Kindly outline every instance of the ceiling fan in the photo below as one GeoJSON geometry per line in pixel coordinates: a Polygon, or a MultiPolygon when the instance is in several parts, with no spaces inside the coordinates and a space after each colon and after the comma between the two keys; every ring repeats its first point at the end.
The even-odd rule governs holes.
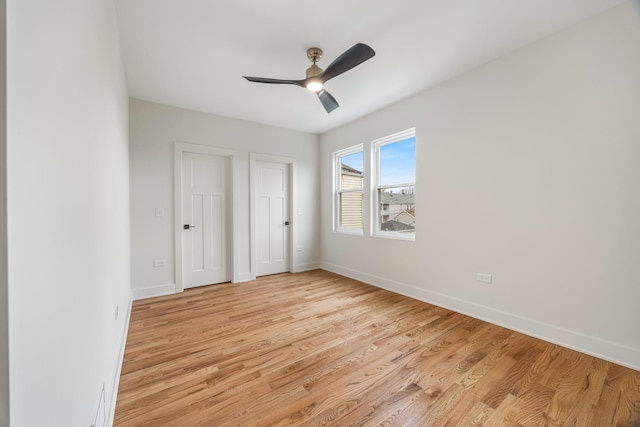
{"type": "Polygon", "coordinates": [[[316,92],[327,113],[329,113],[339,106],[335,98],[324,89],[324,84],[329,80],[353,68],[369,59],[375,55],[374,50],[366,44],[358,43],[346,51],[333,61],[324,71],[319,67],[316,64],[323,54],[322,50],[314,47],[307,50],[307,57],[313,63],[306,71],[306,78],[299,80],[291,80],[242,76],[247,80],[252,82],[276,84],[290,84],[305,87],[310,90],[316,92]]]}

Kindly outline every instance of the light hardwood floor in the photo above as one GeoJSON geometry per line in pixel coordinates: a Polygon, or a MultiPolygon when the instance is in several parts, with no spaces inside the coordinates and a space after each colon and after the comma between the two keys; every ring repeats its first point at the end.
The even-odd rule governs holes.
{"type": "Polygon", "coordinates": [[[134,426],[441,426],[640,426],[640,372],[635,371],[438,307],[385,291],[326,271],[317,270],[305,273],[276,275],[241,284],[222,284],[188,290],[180,294],[134,302],[114,421],[117,427],[134,426]]]}

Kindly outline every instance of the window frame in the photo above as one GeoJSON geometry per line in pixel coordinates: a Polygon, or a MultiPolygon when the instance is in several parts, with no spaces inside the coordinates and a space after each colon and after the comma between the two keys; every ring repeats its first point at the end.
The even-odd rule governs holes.
{"type": "Polygon", "coordinates": [[[414,197],[416,193],[416,180],[414,174],[414,181],[409,183],[398,183],[383,185],[380,184],[381,174],[380,153],[383,146],[395,143],[411,138],[416,139],[416,155],[417,153],[417,142],[415,128],[411,128],[375,140],[371,142],[372,157],[371,202],[370,207],[371,219],[371,236],[378,237],[402,240],[415,241],[415,235],[418,227],[414,225],[414,231],[411,233],[381,230],[381,224],[380,220],[381,216],[379,195],[381,190],[392,188],[396,188],[413,187],[414,197]]]}
{"type": "Polygon", "coordinates": [[[333,200],[333,218],[334,224],[333,228],[334,232],[339,233],[357,235],[364,235],[364,226],[366,214],[365,197],[365,188],[364,179],[366,174],[364,143],[355,145],[333,152],[333,191],[334,195],[333,200]],[[361,152],[363,157],[363,169],[362,173],[363,183],[361,189],[341,189],[341,180],[342,164],[341,159],[342,157],[361,152]],[[362,193],[362,228],[341,227],[341,208],[342,210],[341,195],[345,193],[362,193]]]}

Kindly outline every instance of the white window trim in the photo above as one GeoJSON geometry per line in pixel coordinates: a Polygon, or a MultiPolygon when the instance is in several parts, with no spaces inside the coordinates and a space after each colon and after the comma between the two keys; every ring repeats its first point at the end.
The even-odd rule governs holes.
{"type": "Polygon", "coordinates": [[[379,185],[380,177],[380,147],[416,136],[414,127],[406,130],[372,141],[372,154],[371,158],[373,175],[371,181],[371,198],[372,202],[370,206],[371,222],[371,235],[377,237],[394,239],[411,241],[415,241],[415,236],[417,229],[412,233],[405,233],[380,230],[379,217],[379,189],[413,186],[415,190],[415,181],[411,183],[384,185],[379,185]]]}
{"type": "MultiPolygon", "coordinates": [[[[341,208],[340,201],[340,193],[358,192],[358,190],[340,190],[339,185],[341,177],[341,168],[339,164],[339,158],[362,151],[364,159],[364,144],[359,144],[334,152],[333,158],[333,228],[334,232],[338,233],[356,235],[363,235],[364,231],[363,228],[358,229],[352,228],[344,228],[340,227],[340,212],[341,208]]],[[[367,210],[366,207],[363,200],[363,210],[367,210]]],[[[363,195],[365,190],[363,185],[362,191],[363,195]]],[[[363,212],[363,224],[364,222],[364,211],[363,212]]],[[[365,171],[362,171],[364,176],[365,171]]]]}

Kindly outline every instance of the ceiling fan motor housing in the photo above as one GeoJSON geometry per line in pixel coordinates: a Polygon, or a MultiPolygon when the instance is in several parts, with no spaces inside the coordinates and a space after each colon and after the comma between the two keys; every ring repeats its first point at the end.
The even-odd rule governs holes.
{"type": "Polygon", "coordinates": [[[322,73],[324,71],[314,63],[313,65],[306,70],[306,77],[307,79],[313,77],[314,77],[322,73]]]}
{"type": "Polygon", "coordinates": [[[314,64],[306,70],[306,78],[314,77],[322,73],[324,71],[315,64],[322,56],[323,52],[320,48],[312,47],[307,50],[307,56],[309,60],[314,64]]]}

